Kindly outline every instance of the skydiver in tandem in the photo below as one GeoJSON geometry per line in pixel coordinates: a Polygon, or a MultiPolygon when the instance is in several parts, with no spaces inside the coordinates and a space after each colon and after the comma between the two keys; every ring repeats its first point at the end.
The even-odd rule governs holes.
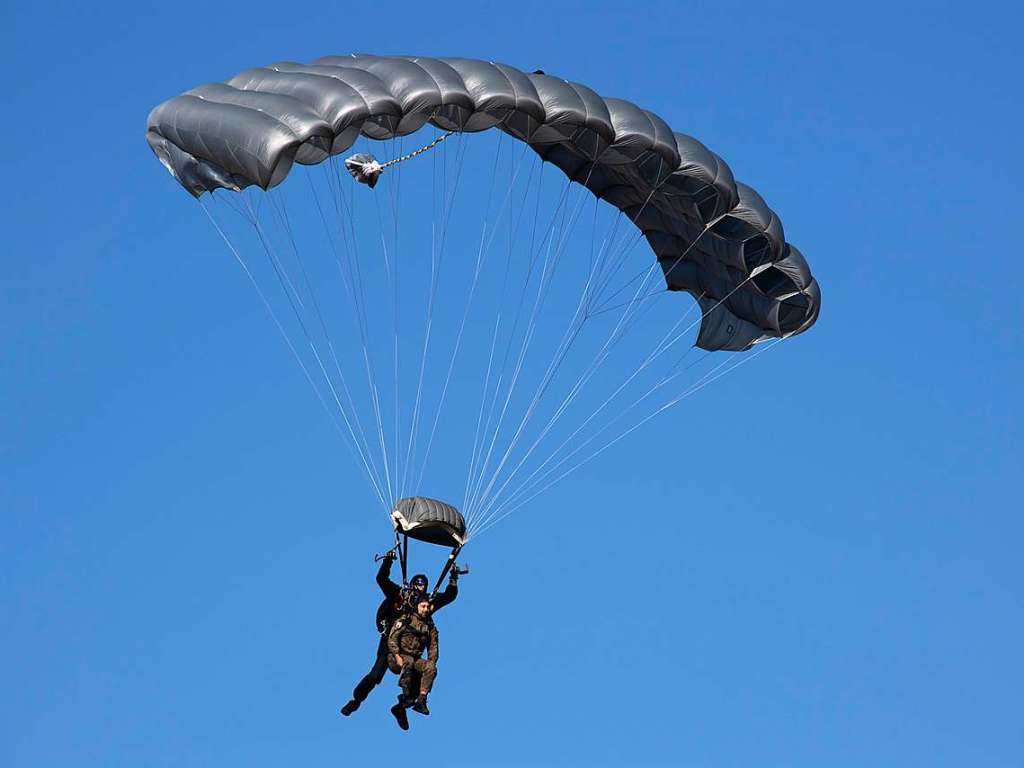
{"type": "Polygon", "coordinates": [[[390,633],[397,620],[405,615],[415,613],[419,604],[425,600],[434,612],[453,602],[458,595],[457,581],[460,571],[457,566],[451,569],[446,589],[431,599],[427,592],[428,580],[424,574],[416,574],[410,581],[408,587],[401,587],[390,579],[390,572],[396,557],[395,550],[390,550],[384,557],[376,576],[377,583],[384,595],[376,613],[376,626],[380,634],[375,661],[370,670],[359,682],[353,691],[351,699],[341,709],[341,715],[348,716],[355,712],[373,689],[381,683],[389,667],[389,651],[388,646],[390,633]]]}
{"type": "Polygon", "coordinates": [[[438,632],[431,615],[435,608],[425,593],[419,598],[414,612],[406,614],[395,621],[388,635],[387,645],[388,653],[388,665],[391,671],[399,675],[400,693],[398,702],[390,709],[401,729],[408,730],[409,724],[406,712],[407,707],[423,715],[430,715],[426,700],[437,674],[438,646],[438,632]],[[427,659],[422,658],[423,651],[427,650],[427,659]]]}

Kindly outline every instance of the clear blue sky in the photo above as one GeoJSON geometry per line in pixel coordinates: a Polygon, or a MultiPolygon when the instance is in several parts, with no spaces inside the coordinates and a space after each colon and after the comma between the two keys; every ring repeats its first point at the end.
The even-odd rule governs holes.
{"type": "Polygon", "coordinates": [[[1022,275],[1019,254],[1021,10],[1013,3],[644,3],[385,3],[298,5],[250,3],[7,4],[0,10],[5,194],[0,301],[0,760],[4,766],[354,766],[403,756],[425,766],[1022,766],[1024,762],[1024,575],[1021,567],[1022,275]],[[336,712],[373,657],[373,552],[386,548],[389,531],[351,460],[198,207],[157,164],[142,138],[148,110],[171,95],[256,65],[354,51],[480,57],[559,75],[644,105],[713,148],[778,211],[824,288],[818,326],[646,426],[480,540],[458,603],[441,616],[443,659],[430,717],[403,735],[389,717],[391,679],[349,720],[336,712]]]}

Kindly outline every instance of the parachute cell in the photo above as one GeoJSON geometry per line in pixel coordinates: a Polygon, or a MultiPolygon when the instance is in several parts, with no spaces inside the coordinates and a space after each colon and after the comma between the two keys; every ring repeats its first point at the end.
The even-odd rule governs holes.
{"type": "Polygon", "coordinates": [[[696,139],[671,130],[664,119],[627,101],[601,97],[585,86],[539,73],[527,74],[507,65],[460,58],[385,57],[356,55],[324,57],[309,65],[288,62],[245,71],[224,84],[202,86],[157,106],[148,117],[147,141],[167,169],[194,197],[222,187],[237,191],[253,184],[268,189],[282,182],[294,164],[314,164],[346,150],[361,134],[376,140],[409,134],[429,123],[444,131],[475,132],[493,127],[527,143],[545,160],[630,217],[646,238],[660,263],[668,290],[692,293],[705,313],[696,345],[708,350],[745,350],[758,341],[803,333],[817,320],[821,293],[803,257],[786,242],[780,220],[755,191],[735,181],[726,163],[696,139]]]}

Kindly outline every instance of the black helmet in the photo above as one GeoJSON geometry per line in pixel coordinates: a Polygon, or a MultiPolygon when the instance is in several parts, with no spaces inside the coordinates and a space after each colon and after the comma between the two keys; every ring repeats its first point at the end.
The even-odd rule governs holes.
{"type": "Polygon", "coordinates": [[[420,589],[424,591],[426,590],[429,584],[427,576],[421,573],[413,576],[410,581],[410,586],[420,589]]]}

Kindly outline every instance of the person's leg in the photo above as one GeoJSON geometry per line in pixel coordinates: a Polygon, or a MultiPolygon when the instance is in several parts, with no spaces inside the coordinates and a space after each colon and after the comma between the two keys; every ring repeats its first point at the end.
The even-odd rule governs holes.
{"type": "Polygon", "coordinates": [[[416,697],[410,708],[421,714],[426,715],[430,714],[427,704],[427,696],[431,690],[434,681],[436,677],[436,665],[430,660],[418,659],[415,664],[417,673],[420,678],[418,688],[413,693],[416,697]]]}
{"type": "Polygon", "coordinates": [[[388,654],[386,638],[382,636],[378,646],[376,659],[371,669],[357,684],[353,691],[352,698],[342,709],[342,714],[347,716],[354,712],[367,697],[372,690],[381,682],[388,668],[388,654]]]}
{"type": "Polygon", "coordinates": [[[436,678],[437,670],[435,663],[430,660],[422,659],[417,661],[417,670],[420,676],[419,694],[425,695],[429,694],[436,678]]]}
{"type": "Polygon", "coordinates": [[[401,690],[400,700],[407,705],[415,699],[418,693],[417,685],[419,676],[416,667],[417,661],[414,657],[407,655],[403,655],[404,662],[401,669],[399,677],[399,686],[401,690]]]}

